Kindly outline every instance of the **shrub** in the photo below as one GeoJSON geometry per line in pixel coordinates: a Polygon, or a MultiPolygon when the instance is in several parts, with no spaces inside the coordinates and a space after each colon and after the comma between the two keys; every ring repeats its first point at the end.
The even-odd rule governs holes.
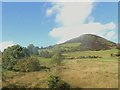
{"type": "Polygon", "coordinates": [[[60,53],[55,53],[52,57],[52,62],[58,65],[59,66],[60,66],[63,59],[63,55],[60,53]]]}
{"type": "Polygon", "coordinates": [[[48,87],[51,88],[56,88],[65,89],[69,89],[70,87],[71,86],[62,80],[61,79],[59,76],[49,76],[48,81],[48,87]]]}
{"type": "Polygon", "coordinates": [[[46,51],[42,51],[39,53],[40,57],[49,58],[51,58],[52,54],[50,52],[46,51]]]}
{"type": "Polygon", "coordinates": [[[111,53],[112,58],[113,57],[118,56],[116,57],[120,57],[120,53],[115,54],[117,53],[111,53]]]}
{"type": "Polygon", "coordinates": [[[28,72],[32,71],[36,71],[40,70],[40,65],[38,59],[33,57],[28,57],[23,59],[22,59],[18,61],[14,67],[14,70],[17,71],[28,72]]]}
{"type": "Polygon", "coordinates": [[[4,69],[7,69],[12,70],[14,66],[18,60],[18,59],[22,59],[22,58],[30,55],[28,54],[26,48],[22,47],[19,45],[16,45],[9,47],[6,49],[4,51],[2,55],[2,64],[4,69]]]}

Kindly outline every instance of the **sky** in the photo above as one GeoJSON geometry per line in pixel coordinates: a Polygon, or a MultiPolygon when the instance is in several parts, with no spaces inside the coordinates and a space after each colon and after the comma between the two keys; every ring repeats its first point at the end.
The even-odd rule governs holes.
{"type": "Polygon", "coordinates": [[[0,42],[0,46],[1,44],[2,46],[0,49],[1,51],[9,46],[16,45],[14,44],[19,44],[26,47],[30,44],[33,44],[40,47],[43,46],[47,46],[65,42],[66,41],[84,34],[95,34],[103,37],[114,42],[118,42],[118,26],[117,28],[118,22],[118,3],[116,2],[61,2],[63,3],[57,2],[3,2],[2,5],[2,42],[0,42]]]}

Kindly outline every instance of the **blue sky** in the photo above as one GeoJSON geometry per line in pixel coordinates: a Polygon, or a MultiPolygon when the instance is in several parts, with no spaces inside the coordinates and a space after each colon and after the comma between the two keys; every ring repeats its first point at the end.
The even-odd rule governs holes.
{"type": "Polygon", "coordinates": [[[48,35],[49,31],[55,26],[54,21],[52,18],[49,18],[45,17],[45,9],[49,6],[49,4],[43,3],[3,3],[2,13],[3,15],[3,41],[12,41],[16,44],[20,44],[24,46],[29,45],[27,44],[33,43],[33,44],[41,46],[53,44],[56,42],[56,39],[50,38],[48,35]],[[46,6],[47,4],[47,7],[46,6]]]}
{"type": "MultiPolygon", "coordinates": [[[[95,31],[95,35],[96,34],[104,37],[107,39],[117,42],[117,31],[118,15],[118,6],[117,2],[115,3],[111,2],[104,3],[106,2],[98,2],[93,4],[87,5],[86,6],[91,8],[89,9],[85,9],[87,12],[87,10],[91,12],[87,13],[85,13],[80,9],[76,10],[77,12],[74,12],[72,13],[79,13],[77,14],[79,15],[85,19],[82,19],[78,16],[79,19],[77,19],[77,17],[77,16],[73,17],[68,16],[68,20],[65,20],[63,19],[67,17],[67,14],[65,13],[70,9],[72,5],[68,6],[65,5],[67,4],[62,5],[62,9],[60,8],[61,6],[61,4],[55,4],[47,2],[21,2],[4,2],[2,5],[2,28],[3,42],[10,42],[14,44],[19,44],[23,46],[26,46],[31,43],[37,46],[47,46],[66,41],[67,40],[76,36],[77,37],[79,33],[82,34],[87,33],[86,27],[85,29],[84,25],[88,26],[87,30],[90,27],[93,27],[89,30],[88,31],[88,33],[93,33],[93,35],[95,31]],[[86,30],[85,32],[76,30],[75,32],[80,32],[76,34],[72,31],[68,30],[69,28],[72,29],[78,29],[82,27],[86,30]],[[69,23],[68,24],[69,18],[74,18],[70,20],[73,20],[73,23],[69,23]],[[93,26],[97,26],[95,28],[96,30],[91,31],[89,31],[95,27],[93,26]],[[81,14],[82,13],[87,16],[85,17],[81,15],[81,14]],[[63,14],[64,15],[66,16],[66,17],[61,18],[63,14]],[[74,25],[75,22],[75,24],[78,22],[80,23],[77,25],[74,25]],[[74,27],[71,27],[71,24],[73,24],[74,27]],[[76,20],[80,20],[83,20],[79,22],[76,20]],[[64,10],[68,10],[65,12],[64,11],[64,10]],[[98,31],[96,31],[97,30],[98,28],[98,31]],[[98,32],[99,30],[99,34],[98,32]]],[[[68,13],[69,15],[73,11],[74,11],[74,4],[73,6],[73,10],[72,10],[69,12],[68,13]]],[[[78,7],[79,8],[79,4],[78,7]]]]}

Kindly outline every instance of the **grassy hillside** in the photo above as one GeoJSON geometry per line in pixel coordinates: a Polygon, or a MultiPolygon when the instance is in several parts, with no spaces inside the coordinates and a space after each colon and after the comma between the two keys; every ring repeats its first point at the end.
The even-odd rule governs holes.
{"type": "Polygon", "coordinates": [[[65,52],[68,51],[66,52],[71,51],[76,51],[80,50],[80,43],[64,43],[66,44],[61,44],[59,45],[61,49],[65,52]]]}
{"type": "Polygon", "coordinates": [[[80,43],[80,50],[104,50],[109,49],[117,46],[116,45],[115,43],[105,39],[99,36],[91,34],[85,34],[76,38],[74,38],[65,42],[65,44],[68,43],[80,43]]]}
{"type": "MultiPolygon", "coordinates": [[[[92,51],[85,51],[67,52],[62,54],[65,56],[65,58],[62,62],[62,65],[60,66],[61,70],[60,77],[61,75],[62,80],[67,81],[65,82],[69,83],[72,88],[117,88],[118,86],[118,57],[111,57],[111,53],[117,53],[118,51],[117,49],[114,49],[110,50],[92,51]],[[76,59],[66,59],[66,57],[74,57],[84,56],[88,56],[91,55],[95,55],[103,57],[101,58],[94,58],[76,59]]],[[[43,69],[44,70],[33,72],[17,72],[5,70],[3,72],[3,86],[16,87],[14,86],[33,88],[47,88],[47,83],[46,81],[48,76],[48,72],[47,72],[43,69]]],[[[50,73],[54,73],[55,72],[55,68],[53,64],[52,63],[51,58],[46,58],[38,57],[41,64],[42,65],[50,68],[50,73]]],[[[69,45],[72,46],[74,45],[69,45]]]]}
{"type": "MultiPolygon", "coordinates": [[[[114,60],[113,58],[115,58],[115,57],[111,57],[111,53],[118,53],[118,50],[117,49],[111,49],[111,50],[100,50],[100,51],[76,51],[76,52],[66,52],[66,53],[64,53],[65,56],[68,57],[70,56],[70,57],[79,57],[79,56],[92,56],[95,55],[95,56],[99,56],[103,58],[101,60],[110,59],[110,60],[114,60]]],[[[116,58],[117,58],[117,57],[116,58]]]]}
{"type": "Polygon", "coordinates": [[[117,46],[117,44],[106,39],[96,35],[90,34],[85,34],[76,38],[74,38],[63,43],[52,46],[47,47],[42,50],[48,50],[49,51],[54,50],[58,45],[60,49],[61,48],[63,52],[67,52],[82,51],[95,51],[104,50],[115,49],[117,46]]]}
{"type": "Polygon", "coordinates": [[[85,34],[76,38],[74,38],[63,43],[52,46],[46,47],[45,50],[49,50],[50,51],[55,49],[53,48],[56,48],[58,46],[61,48],[63,52],[67,52],[82,51],[93,51],[106,50],[113,49],[117,48],[117,44],[106,39],[96,35],[90,34],[85,34]]]}

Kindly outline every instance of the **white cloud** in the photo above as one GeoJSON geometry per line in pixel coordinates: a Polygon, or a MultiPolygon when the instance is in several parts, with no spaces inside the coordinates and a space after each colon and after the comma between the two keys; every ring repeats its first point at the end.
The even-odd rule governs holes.
{"type": "Polygon", "coordinates": [[[60,8],[58,13],[56,15],[56,22],[61,23],[62,23],[62,25],[66,26],[70,25],[69,26],[73,25],[72,26],[77,24],[84,23],[86,19],[89,15],[91,12],[93,7],[93,3],[91,2],[86,3],[84,2],[78,3],[75,2],[71,3],[62,3],[63,4],[61,5],[61,3],[58,3],[55,5],[62,6],[61,8],[60,8]]]}
{"type": "Polygon", "coordinates": [[[88,18],[88,22],[94,22],[95,18],[93,16],[89,16],[88,18]]]}
{"type": "Polygon", "coordinates": [[[4,42],[0,42],[0,51],[2,51],[3,53],[4,49],[5,49],[9,47],[14,45],[13,42],[14,41],[6,41],[4,42]]]}
{"type": "Polygon", "coordinates": [[[48,16],[52,15],[53,11],[52,9],[48,9],[46,12],[47,17],[48,16]]]}
{"type": "Polygon", "coordinates": [[[62,4],[56,5],[56,3],[52,2],[54,3],[50,3],[53,5],[52,7],[47,9],[46,12],[46,16],[51,16],[53,14],[58,13],[58,12],[60,9],[62,4]]]}
{"type": "Polygon", "coordinates": [[[58,44],[59,43],[61,43],[66,41],[72,38],[78,37],[79,36],[83,34],[96,34],[102,36],[104,32],[105,33],[108,32],[108,35],[104,36],[108,38],[110,33],[110,32],[112,33],[115,31],[111,31],[113,32],[110,31],[113,30],[116,28],[116,25],[112,22],[108,22],[110,23],[103,24],[99,22],[94,22],[94,19],[96,19],[92,16],[91,15],[92,12],[94,7],[94,3],[92,2],[86,2],[88,3],[82,2],[78,3],[72,2],[74,3],[55,3],[54,2],[53,7],[52,7],[47,10],[52,10],[52,12],[56,12],[56,19],[55,17],[56,24],[60,24],[63,26],[53,28],[49,33],[49,35],[55,38],[59,38],[58,44]],[[88,23],[85,23],[87,19],[88,23]]]}
{"type": "Polygon", "coordinates": [[[60,38],[60,41],[57,43],[60,43],[65,42],[65,41],[79,36],[83,34],[93,34],[100,35],[101,32],[101,34],[107,30],[113,30],[111,29],[115,28],[115,23],[114,25],[111,21],[111,23],[105,24],[97,23],[93,23],[83,24],[77,25],[73,27],[73,26],[66,27],[54,28],[49,34],[51,35],[49,36],[56,37],[60,38]]]}
{"type": "Polygon", "coordinates": [[[113,39],[114,40],[118,38],[118,35],[113,31],[111,31],[107,33],[105,37],[110,40],[113,39]]]}

